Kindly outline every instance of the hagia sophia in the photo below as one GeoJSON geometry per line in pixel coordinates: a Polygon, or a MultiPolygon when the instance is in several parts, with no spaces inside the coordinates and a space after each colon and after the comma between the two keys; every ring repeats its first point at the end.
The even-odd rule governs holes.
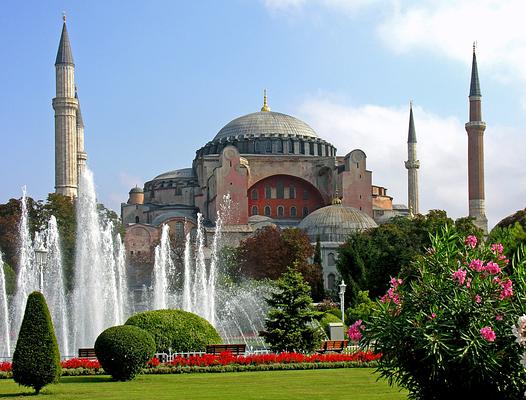
{"type": "MultiPolygon", "coordinates": [[[[210,141],[197,150],[192,165],[186,168],[161,173],[140,187],[131,188],[127,201],[121,205],[121,217],[126,232],[125,243],[129,264],[136,272],[135,284],[147,284],[153,263],[154,248],[158,244],[162,226],[168,224],[175,243],[183,243],[187,234],[196,231],[198,213],[202,214],[208,241],[213,235],[218,212],[225,197],[229,198],[232,205],[224,223],[223,241],[233,247],[263,226],[273,224],[281,228],[296,227],[305,230],[314,244],[319,237],[321,243],[324,284],[327,289],[334,289],[338,274],[336,268],[337,249],[350,233],[375,227],[396,215],[408,216],[419,213],[417,141],[412,106],[409,111],[408,143],[408,158],[404,165],[408,172],[408,205],[394,204],[385,187],[372,184],[372,171],[368,169],[366,153],[358,148],[345,155],[338,155],[335,146],[323,139],[306,123],[292,116],[271,110],[265,92],[261,109],[234,119],[221,128],[210,141]]],[[[64,21],[56,62],[57,95],[52,104],[55,110],[56,172],[56,192],[73,197],[77,195],[78,177],[85,165],[87,156],[84,150],[84,129],[74,77],[74,63],[66,26],[64,21]]],[[[483,136],[485,125],[481,120],[481,98],[475,52],[474,50],[470,94],[470,121],[466,125],[468,139],[469,213],[480,227],[486,228],[484,192],[483,136]]]]}

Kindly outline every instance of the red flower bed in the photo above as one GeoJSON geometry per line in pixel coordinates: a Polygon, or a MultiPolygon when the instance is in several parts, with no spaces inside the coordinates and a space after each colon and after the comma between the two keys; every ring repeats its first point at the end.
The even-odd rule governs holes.
{"type": "Polygon", "coordinates": [[[11,363],[9,362],[0,362],[0,371],[5,372],[10,372],[12,367],[11,363]]]}
{"type": "Polygon", "coordinates": [[[89,359],[85,358],[73,358],[61,362],[62,369],[63,368],[73,369],[77,368],[96,369],[101,368],[98,360],[89,359]]]}
{"type": "Polygon", "coordinates": [[[225,352],[217,356],[205,354],[201,355],[191,356],[187,358],[183,357],[176,357],[167,365],[180,366],[201,366],[224,365],[234,364],[243,365],[278,364],[285,363],[310,363],[333,362],[367,362],[379,360],[381,355],[370,352],[360,352],[349,354],[313,354],[309,355],[294,353],[267,354],[243,356],[235,356],[230,352],[225,352]]]}

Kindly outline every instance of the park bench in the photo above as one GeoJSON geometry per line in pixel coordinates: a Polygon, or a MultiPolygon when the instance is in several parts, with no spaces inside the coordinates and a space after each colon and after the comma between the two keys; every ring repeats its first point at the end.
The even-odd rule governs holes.
{"type": "Polygon", "coordinates": [[[93,348],[79,348],[78,351],[78,357],[81,358],[93,359],[97,359],[97,357],[95,353],[95,349],[93,348]]]}
{"type": "Polygon", "coordinates": [[[234,355],[238,356],[240,355],[244,355],[246,350],[246,344],[212,344],[206,346],[206,353],[211,354],[218,355],[224,352],[230,352],[234,355]]]}
{"type": "Polygon", "coordinates": [[[316,351],[319,353],[336,352],[341,353],[346,348],[348,344],[348,340],[328,340],[322,342],[322,347],[316,351]]]}

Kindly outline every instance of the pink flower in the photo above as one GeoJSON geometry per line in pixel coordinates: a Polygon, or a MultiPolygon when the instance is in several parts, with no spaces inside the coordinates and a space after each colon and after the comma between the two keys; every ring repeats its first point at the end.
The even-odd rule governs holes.
{"type": "Polygon", "coordinates": [[[503,245],[499,243],[495,244],[492,244],[491,247],[491,251],[495,254],[502,254],[504,250],[503,245]]]}
{"type": "Polygon", "coordinates": [[[501,301],[502,300],[513,296],[513,284],[511,280],[510,279],[502,280],[501,280],[497,277],[495,277],[493,281],[498,284],[499,284],[501,288],[501,292],[499,297],[501,301]]]}
{"type": "Polygon", "coordinates": [[[509,260],[506,256],[501,254],[501,255],[498,256],[498,260],[503,261],[505,266],[509,264],[509,260]]]}
{"type": "Polygon", "coordinates": [[[366,328],[362,325],[362,320],[358,320],[348,328],[348,335],[351,341],[357,342],[361,339],[363,335],[361,331],[362,331],[366,328]]]}
{"type": "Polygon", "coordinates": [[[403,283],[402,279],[398,278],[396,278],[392,277],[390,280],[390,284],[392,288],[396,289],[397,287],[403,283]]]}
{"type": "Polygon", "coordinates": [[[474,261],[473,259],[469,265],[469,268],[478,272],[481,272],[483,269],[483,261],[479,260],[480,259],[475,259],[474,261]]]}
{"type": "Polygon", "coordinates": [[[481,302],[481,297],[478,293],[477,295],[475,295],[474,301],[478,304],[482,303],[481,302]]]}
{"type": "Polygon", "coordinates": [[[433,319],[437,317],[437,314],[433,312],[432,314],[431,312],[430,318],[433,319]]]}
{"type": "Polygon", "coordinates": [[[469,288],[471,287],[472,278],[468,278],[466,282],[466,287],[469,288]]]}
{"type": "Polygon", "coordinates": [[[484,339],[489,342],[493,342],[496,338],[496,335],[492,328],[489,326],[487,326],[480,329],[480,333],[483,339],[484,339]]]}
{"type": "Polygon", "coordinates": [[[473,235],[468,235],[465,240],[465,244],[473,249],[476,247],[477,243],[477,237],[473,235]]]}
{"type": "Polygon", "coordinates": [[[491,275],[495,275],[499,273],[500,273],[501,270],[498,264],[494,262],[490,261],[489,261],[484,268],[484,271],[486,271],[490,273],[491,275]]]}
{"type": "Polygon", "coordinates": [[[499,314],[495,316],[495,320],[497,321],[501,321],[503,320],[503,316],[499,314]]]}
{"type": "Polygon", "coordinates": [[[452,274],[452,279],[455,280],[453,281],[458,280],[459,285],[463,285],[466,278],[467,273],[468,272],[460,268],[452,274]]]}

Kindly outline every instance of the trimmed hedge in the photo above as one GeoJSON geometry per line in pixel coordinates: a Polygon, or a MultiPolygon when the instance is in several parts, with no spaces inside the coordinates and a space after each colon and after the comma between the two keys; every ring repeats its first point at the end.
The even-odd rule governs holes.
{"type": "Polygon", "coordinates": [[[34,388],[35,392],[38,394],[42,388],[48,384],[57,382],[61,374],[60,355],[52,321],[44,296],[39,292],[34,291],[29,295],[15,350],[13,357],[12,370],[13,380],[21,385],[34,388]]]}
{"type": "Polygon", "coordinates": [[[142,312],[131,317],[126,321],[125,325],[131,325],[139,327],[145,330],[151,334],[155,340],[157,352],[164,352],[168,353],[171,348],[171,352],[206,351],[206,344],[215,344],[222,343],[220,336],[212,325],[206,320],[192,313],[180,310],[170,310],[159,310],[142,312]]]}
{"type": "Polygon", "coordinates": [[[137,327],[121,325],[108,328],[99,335],[95,343],[95,351],[97,358],[105,372],[111,375],[115,380],[124,381],[133,379],[153,356],[155,352],[155,343],[151,335],[147,332],[137,327]]]}
{"type": "Polygon", "coordinates": [[[339,318],[332,313],[330,312],[326,312],[323,316],[319,322],[324,331],[327,335],[330,335],[329,324],[330,323],[342,323],[341,318],[339,318]]]}

